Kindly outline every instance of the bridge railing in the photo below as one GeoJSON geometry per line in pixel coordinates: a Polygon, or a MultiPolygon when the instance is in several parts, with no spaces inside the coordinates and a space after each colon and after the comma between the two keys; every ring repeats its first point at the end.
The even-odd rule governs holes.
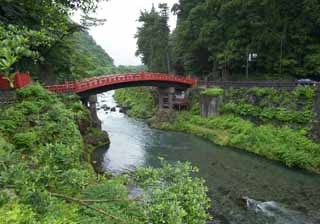
{"type": "Polygon", "coordinates": [[[45,87],[50,91],[60,93],[73,92],[78,93],[76,92],[81,92],[95,88],[97,88],[108,85],[117,84],[133,81],[159,81],[178,82],[183,83],[189,85],[196,85],[197,81],[194,79],[187,77],[167,74],[157,73],[127,73],[129,74],[117,75],[110,75],[88,78],[77,81],[69,82],[65,82],[64,84],[49,86],[45,87]]]}
{"type": "Polygon", "coordinates": [[[95,88],[107,85],[109,85],[131,81],[148,81],[152,80],[167,81],[174,81],[181,82],[187,84],[193,85],[196,84],[195,80],[190,78],[188,78],[181,76],[170,75],[158,73],[143,73],[137,74],[131,73],[133,74],[117,75],[112,75],[104,76],[89,78],[79,81],[77,83],[75,87],[75,91],[84,91],[95,87],[95,88]]]}

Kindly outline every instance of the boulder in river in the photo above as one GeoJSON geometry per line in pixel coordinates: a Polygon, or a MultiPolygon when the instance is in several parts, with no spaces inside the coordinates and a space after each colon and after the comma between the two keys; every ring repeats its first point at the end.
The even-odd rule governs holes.
{"type": "Polygon", "coordinates": [[[111,112],[116,112],[116,107],[112,107],[114,108],[111,108],[111,112]]]}
{"type": "Polygon", "coordinates": [[[110,109],[110,107],[106,105],[102,105],[101,108],[105,110],[105,111],[110,109]]]}

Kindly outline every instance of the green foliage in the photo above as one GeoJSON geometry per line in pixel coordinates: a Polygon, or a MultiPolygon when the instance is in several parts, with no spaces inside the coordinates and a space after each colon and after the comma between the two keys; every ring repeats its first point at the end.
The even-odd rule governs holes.
{"type": "Polygon", "coordinates": [[[203,76],[212,75],[216,78],[231,79],[231,74],[234,79],[248,78],[245,75],[248,56],[251,53],[257,53],[257,60],[249,62],[249,78],[253,76],[258,78],[266,74],[273,74],[273,78],[283,79],[289,76],[300,77],[311,77],[319,79],[319,51],[320,47],[318,31],[320,5],[319,1],[301,0],[285,0],[281,1],[267,0],[262,2],[258,0],[249,0],[244,2],[239,0],[234,1],[202,0],[181,0],[172,9],[178,16],[177,28],[172,36],[173,46],[173,60],[174,66],[179,73],[203,76]]]}
{"type": "Polygon", "coordinates": [[[35,221],[35,215],[30,207],[22,204],[16,201],[11,201],[0,208],[0,223],[5,224],[35,224],[40,223],[35,221]]]}
{"type": "Polygon", "coordinates": [[[84,214],[88,217],[84,217],[83,223],[108,223],[112,224],[125,223],[140,224],[145,223],[144,219],[144,211],[138,202],[128,200],[128,192],[124,184],[124,178],[120,177],[115,177],[114,179],[110,180],[103,184],[93,185],[84,190],[81,196],[84,199],[91,198],[89,199],[98,200],[104,199],[107,200],[114,200],[114,203],[107,202],[103,203],[97,203],[92,206],[97,209],[101,209],[115,216],[120,220],[113,219],[112,217],[104,216],[96,216],[94,211],[91,209],[84,209],[84,214]]]}
{"type": "Polygon", "coordinates": [[[276,120],[287,124],[291,123],[303,124],[307,124],[312,121],[313,115],[311,111],[290,111],[284,108],[271,108],[267,107],[263,108],[249,104],[242,103],[236,104],[238,103],[226,103],[221,110],[224,113],[238,114],[238,115],[246,117],[252,117],[257,118],[263,121],[269,121],[276,120]]]}
{"type": "MultiPolygon", "coordinates": [[[[57,102],[57,98],[53,95],[51,95],[40,85],[38,83],[27,88],[19,89],[17,91],[17,95],[21,101],[26,100],[32,101],[31,102],[31,103],[33,102],[32,99],[37,98],[35,99],[46,101],[57,102]]],[[[26,102],[21,102],[24,103],[26,102]]],[[[42,103],[44,103],[43,101],[42,103]]]]}
{"type": "MultiPolygon", "coordinates": [[[[62,0],[56,1],[50,0],[46,0],[39,2],[32,0],[3,0],[0,6],[0,47],[1,51],[0,64],[0,72],[12,73],[18,70],[28,70],[40,80],[46,82],[55,82],[65,76],[64,80],[78,75],[86,76],[89,71],[101,66],[101,62],[108,62],[107,67],[112,67],[112,60],[104,51],[93,42],[91,37],[85,32],[81,32],[78,36],[73,34],[82,30],[101,21],[87,15],[95,11],[100,0],[87,0],[83,1],[75,0],[62,0]],[[81,25],[74,23],[70,18],[73,12],[78,10],[82,11],[86,15],[82,16],[81,25]],[[79,66],[74,66],[76,61],[79,66]]],[[[11,79],[13,77],[7,76],[11,79]]]]}
{"type": "Polygon", "coordinates": [[[157,108],[156,103],[155,97],[153,95],[151,91],[151,89],[142,87],[142,88],[138,87],[140,88],[132,88],[122,89],[116,90],[115,94],[115,98],[117,102],[124,106],[129,107],[128,115],[133,117],[142,118],[148,118],[152,117],[155,113],[157,108]]]}
{"type": "Polygon", "coordinates": [[[100,75],[104,75],[112,73],[115,67],[113,64],[113,60],[93,39],[88,32],[84,31],[76,32],[76,31],[64,37],[63,41],[57,43],[53,49],[46,55],[46,60],[44,64],[48,71],[46,72],[48,77],[43,81],[48,81],[48,79],[52,79],[54,81],[58,81],[62,82],[66,80],[70,80],[79,79],[86,77],[90,77],[100,75]],[[61,57],[62,54],[65,57],[61,57]]]}
{"type": "Polygon", "coordinates": [[[0,182],[1,186],[14,186],[15,194],[27,207],[21,207],[20,204],[8,204],[4,206],[12,206],[13,213],[2,213],[0,218],[4,219],[4,214],[9,215],[8,220],[12,219],[11,223],[37,223],[38,217],[44,215],[46,209],[48,209],[48,195],[43,193],[51,188],[57,190],[62,189],[68,193],[73,194],[86,186],[95,179],[92,170],[85,169],[81,170],[83,166],[81,158],[82,150],[82,140],[79,132],[73,119],[73,113],[64,106],[58,99],[39,86],[35,85],[18,91],[19,101],[16,105],[2,110],[0,116],[0,120],[9,121],[13,124],[8,126],[8,122],[0,122],[0,130],[5,130],[1,133],[0,144],[5,144],[7,147],[1,147],[1,155],[5,155],[4,160],[0,162],[0,165],[5,168],[0,170],[0,182]],[[32,222],[27,219],[19,220],[20,215],[28,217],[29,213],[29,207],[37,214],[30,217],[32,222]],[[33,114],[37,111],[38,115],[33,114]]]}
{"type": "MultiPolygon", "coordinates": [[[[33,85],[18,91],[19,100],[16,104],[9,107],[0,109],[0,223],[11,224],[15,223],[24,224],[59,224],[63,223],[78,224],[92,223],[97,224],[107,223],[114,224],[122,223],[139,224],[146,224],[150,220],[156,218],[150,210],[149,202],[153,200],[153,208],[159,208],[164,205],[169,206],[170,201],[161,200],[155,197],[162,195],[166,195],[172,190],[170,198],[177,194],[177,208],[187,211],[181,213],[186,223],[202,223],[187,220],[203,220],[207,217],[206,212],[208,202],[202,180],[192,179],[184,174],[191,169],[189,165],[181,171],[177,169],[171,169],[173,178],[183,173],[185,178],[177,180],[167,180],[168,188],[158,190],[158,195],[141,196],[141,200],[130,200],[126,185],[129,180],[125,175],[108,179],[103,176],[97,176],[90,165],[84,159],[84,140],[79,131],[78,122],[88,118],[86,109],[78,103],[79,98],[72,96],[66,96],[61,99],[55,95],[51,94],[38,85],[33,85]]],[[[87,127],[88,136],[94,138],[102,134],[98,130],[87,127]]],[[[170,216],[174,219],[174,210],[170,210],[170,216]]],[[[165,172],[169,175],[170,168],[165,172]]],[[[154,223],[161,223],[157,219],[154,223]]],[[[141,171],[139,176],[143,178],[141,171]]]]}
{"type": "Polygon", "coordinates": [[[224,93],[224,89],[216,87],[217,88],[210,88],[205,90],[200,94],[207,96],[211,96],[215,97],[222,96],[224,93]]]}
{"type": "Polygon", "coordinates": [[[175,124],[171,124],[168,128],[172,130],[178,130],[192,133],[208,139],[218,144],[243,149],[257,154],[273,160],[278,160],[291,167],[298,167],[308,169],[316,172],[320,172],[320,145],[307,138],[305,131],[299,131],[286,127],[276,127],[270,124],[258,126],[249,121],[243,120],[242,118],[232,115],[227,115],[205,119],[186,112],[178,114],[178,118],[175,124]]]}
{"type": "Polygon", "coordinates": [[[299,87],[295,88],[292,94],[297,98],[300,99],[302,98],[306,99],[313,100],[314,96],[315,98],[316,93],[314,88],[310,87],[302,86],[297,86],[299,87]]]}
{"type": "Polygon", "coordinates": [[[195,178],[190,175],[198,172],[198,168],[192,167],[190,163],[181,163],[179,162],[174,166],[162,161],[162,167],[157,169],[153,168],[139,168],[136,173],[136,180],[145,191],[147,200],[145,206],[149,223],[161,224],[159,223],[170,224],[184,223],[187,224],[205,224],[210,217],[207,211],[210,206],[210,202],[206,194],[208,190],[204,185],[204,180],[200,178],[195,178]]]}
{"type": "Polygon", "coordinates": [[[31,58],[34,60],[40,59],[39,53],[33,49],[40,46],[44,44],[50,44],[51,40],[46,34],[45,31],[37,31],[29,30],[23,27],[19,28],[13,25],[6,25],[0,22],[0,73],[5,75],[5,78],[9,81],[12,88],[15,75],[14,67],[19,60],[24,57],[31,58]]]}
{"type": "Polygon", "coordinates": [[[136,56],[142,56],[142,62],[147,66],[150,71],[155,72],[164,72],[168,73],[170,69],[169,58],[169,34],[170,32],[168,24],[169,16],[168,17],[169,11],[167,4],[159,4],[160,12],[157,12],[155,8],[153,7],[150,12],[146,11],[142,11],[138,21],[142,23],[142,26],[138,28],[138,30],[136,34],[138,50],[136,52],[136,56]]]}
{"type": "Polygon", "coordinates": [[[193,104],[192,103],[191,112],[193,115],[199,115],[200,113],[200,104],[201,103],[197,102],[193,104]]]}
{"type": "Polygon", "coordinates": [[[271,88],[261,88],[239,89],[229,89],[227,94],[224,99],[226,103],[222,106],[221,111],[223,113],[239,115],[245,118],[252,118],[260,121],[264,123],[273,123],[277,125],[288,125],[294,128],[308,127],[314,119],[313,107],[315,94],[315,89],[311,87],[297,86],[292,92],[285,90],[278,90],[271,88]]]}
{"type": "Polygon", "coordinates": [[[28,133],[22,132],[24,133],[16,133],[13,138],[13,142],[17,149],[29,149],[30,151],[35,144],[38,139],[38,137],[36,133],[34,132],[26,132],[28,133]]]}

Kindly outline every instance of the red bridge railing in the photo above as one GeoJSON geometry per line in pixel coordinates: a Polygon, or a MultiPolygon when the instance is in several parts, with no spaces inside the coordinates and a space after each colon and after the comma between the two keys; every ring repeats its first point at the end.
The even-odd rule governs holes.
{"type": "Polygon", "coordinates": [[[118,75],[111,75],[95,77],[91,78],[86,78],[78,81],[68,82],[63,83],[65,84],[48,86],[46,88],[50,91],[60,93],[66,93],[71,92],[78,93],[97,88],[105,86],[110,86],[116,84],[126,83],[130,82],[147,81],[163,81],[179,83],[188,85],[192,86],[197,84],[197,80],[187,77],[174,75],[158,73],[139,73],[135,74],[131,73],[130,74],[118,75]]]}

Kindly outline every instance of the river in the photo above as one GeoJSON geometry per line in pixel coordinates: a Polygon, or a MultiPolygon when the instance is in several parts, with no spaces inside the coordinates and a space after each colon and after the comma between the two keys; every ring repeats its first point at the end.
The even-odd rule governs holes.
{"type": "MultiPolygon", "coordinates": [[[[97,113],[103,124],[103,129],[109,133],[111,144],[109,149],[101,148],[96,151],[94,157],[101,167],[116,174],[124,171],[133,170],[138,166],[159,166],[158,158],[163,157],[171,163],[178,161],[190,161],[200,169],[199,175],[204,178],[209,189],[209,195],[212,200],[212,212],[216,218],[213,223],[234,224],[320,224],[320,176],[296,169],[290,169],[277,162],[270,161],[252,154],[239,150],[218,146],[201,138],[185,133],[168,132],[152,129],[143,121],[130,118],[119,112],[119,108],[114,112],[104,110],[100,108],[97,113]]],[[[98,107],[105,105],[115,108],[116,104],[112,96],[113,91],[98,95],[98,107]]]]}

